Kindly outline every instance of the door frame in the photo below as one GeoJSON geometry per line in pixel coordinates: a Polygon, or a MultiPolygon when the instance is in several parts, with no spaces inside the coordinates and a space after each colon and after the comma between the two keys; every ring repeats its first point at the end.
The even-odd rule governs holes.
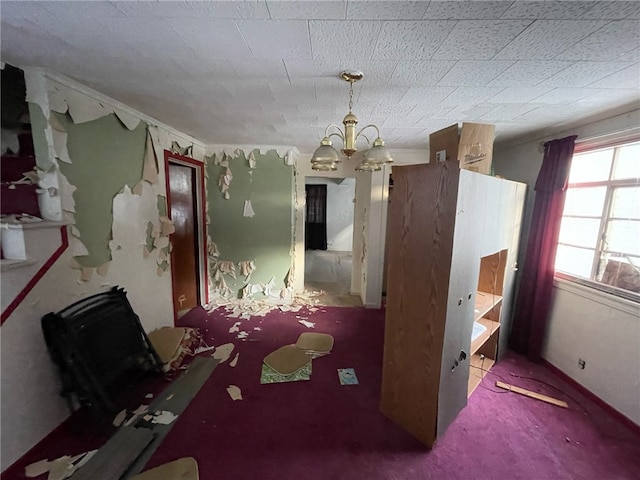
{"type": "MultiPolygon", "coordinates": [[[[208,289],[208,263],[206,254],[207,250],[206,212],[204,171],[205,163],[183,155],[174,153],[168,150],[164,150],[164,160],[167,206],[167,216],[171,219],[171,196],[169,180],[169,164],[173,164],[187,167],[192,169],[195,174],[195,211],[200,213],[194,218],[197,231],[195,236],[197,241],[196,249],[197,257],[196,263],[199,267],[197,270],[198,296],[199,304],[204,305],[209,302],[208,289]]],[[[174,312],[174,325],[177,318],[177,307],[173,293],[174,285],[174,272],[171,266],[172,300],[174,312]]]]}

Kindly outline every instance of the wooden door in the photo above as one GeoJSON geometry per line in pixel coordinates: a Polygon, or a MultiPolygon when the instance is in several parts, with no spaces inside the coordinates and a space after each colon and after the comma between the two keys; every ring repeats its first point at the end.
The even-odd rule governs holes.
{"type": "Polygon", "coordinates": [[[199,286],[197,243],[198,234],[197,230],[196,191],[196,170],[188,166],[176,164],[170,162],[168,166],[170,214],[175,230],[171,237],[172,245],[171,262],[175,318],[178,318],[200,303],[199,286]]]}

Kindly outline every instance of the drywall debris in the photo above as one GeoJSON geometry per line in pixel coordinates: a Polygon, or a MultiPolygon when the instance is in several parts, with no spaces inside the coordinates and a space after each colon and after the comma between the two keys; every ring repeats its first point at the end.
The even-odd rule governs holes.
{"type": "Polygon", "coordinates": [[[138,408],[131,413],[135,415],[140,415],[145,414],[148,410],[149,405],[142,404],[137,407],[138,408]]]}
{"type": "Polygon", "coordinates": [[[125,127],[130,130],[134,130],[137,127],[141,120],[137,117],[129,113],[117,108],[113,108],[113,112],[125,127]]]}
{"type": "Polygon", "coordinates": [[[234,358],[230,363],[231,368],[232,367],[235,367],[237,364],[239,357],[239,353],[237,353],[234,358]]]}
{"type": "Polygon", "coordinates": [[[255,216],[255,213],[252,206],[251,200],[245,200],[244,205],[243,212],[243,216],[251,218],[251,217],[255,216]]]}
{"type": "Polygon", "coordinates": [[[151,393],[149,393],[145,395],[145,398],[149,399],[153,398],[154,395],[151,393]]]}
{"type": "Polygon", "coordinates": [[[244,331],[240,331],[236,337],[238,339],[246,339],[248,337],[249,333],[250,332],[244,331]]]}
{"type": "Polygon", "coordinates": [[[37,462],[31,464],[25,467],[25,476],[29,478],[34,478],[39,476],[49,471],[50,467],[50,463],[46,458],[37,462]]]}
{"type": "Polygon", "coordinates": [[[68,105],[68,111],[74,123],[77,124],[96,120],[111,113],[111,109],[105,108],[100,102],[72,89],[62,85],[58,85],[49,90],[49,100],[51,109],[60,113],[65,113],[64,104],[68,105]],[[64,102],[58,100],[56,94],[59,93],[64,102]],[[55,99],[52,104],[52,99],[55,99]]]}
{"type": "Polygon", "coordinates": [[[240,271],[240,275],[244,276],[247,282],[250,278],[251,274],[255,271],[256,267],[255,265],[255,261],[251,260],[246,260],[248,261],[242,261],[238,262],[238,266],[240,271]]]}
{"type": "Polygon", "coordinates": [[[165,216],[161,216],[160,218],[159,216],[160,226],[160,235],[167,236],[171,235],[171,234],[175,233],[175,226],[172,221],[172,220],[165,216]]]}
{"type": "Polygon", "coordinates": [[[108,261],[97,267],[96,272],[100,276],[104,277],[107,275],[109,267],[112,261],[108,261]]]}
{"type": "Polygon", "coordinates": [[[124,421],[127,415],[127,413],[126,409],[124,409],[118,413],[112,422],[114,426],[119,427],[124,421]]]}
{"type": "Polygon", "coordinates": [[[235,385],[229,385],[226,389],[228,393],[232,400],[236,401],[237,400],[242,400],[242,396],[240,388],[235,385]]]}
{"type": "Polygon", "coordinates": [[[255,155],[253,151],[251,151],[247,157],[248,165],[250,169],[255,169],[256,167],[256,160],[255,155]]]}
{"type": "Polygon", "coordinates": [[[200,347],[199,347],[194,351],[194,355],[198,355],[198,354],[215,350],[216,347],[214,346],[202,346],[200,347]]]}
{"type": "Polygon", "coordinates": [[[235,347],[233,343],[227,343],[217,347],[212,355],[213,358],[218,359],[220,364],[226,362],[229,358],[234,348],[235,347]]]}
{"type": "Polygon", "coordinates": [[[185,156],[190,156],[192,151],[193,145],[192,145],[185,147],[181,147],[179,143],[175,141],[171,141],[171,149],[172,153],[176,153],[185,156]]]}
{"type": "Polygon", "coordinates": [[[65,132],[66,134],[66,130],[55,115],[50,115],[49,118],[49,124],[53,130],[55,130],[59,132],[65,132]]]}
{"type": "Polygon", "coordinates": [[[85,283],[90,281],[92,277],[94,271],[94,267],[82,267],[80,270],[80,276],[78,280],[78,283],[85,283]]]}
{"type": "Polygon", "coordinates": [[[308,328],[315,328],[315,324],[314,322],[310,322],[306,320],[301,320],[303,319],[297,321],[299,323],[308,328]]]}
{"type": "Polygon", "coordinates": [[[48,480],[63,480],[70,477],[80,468],[90,460],[97,451],[97,449],[71,457],[67,455],[58,458],[50,462],[47,460],[42,460],[29,465],[25,469],[25,476],[29,478],[34,478],[49,472],[48,480]]]}
{"type": "Polygon", "coordinates": [[[150,132],[147,130],[146,142],[144,156],[142,179],[152,184],[158,184],[158,163],[156,154],[150,132]]]}
{"type": "Polygon", "coordinates": [[[157,424],[162,424],[167,425],[173,422],[177,417],[173,412],[163,410],[154,412],[151,422],[157,424]]]}
{"type": "Polygon", "coordinates": [[[241,323],[242,322],[237,322],[229,329],[229,333],[234,333],[239,331],[239,327],[241,323]]]}
{"type": "Polygon", "coordinates": [[[143,180],[142,180],[136,184],[131,191],[133,193],[132,194],[136,195],[141,196],[143,192],[143,180]]]}
{"type": "MultiPolygon", "coordinates": [[[[69,164],[73,163],[69,156],[69,153],[67,147],[67,133],[64,131],[64,127],[61,126],[63,129],[62,131],[52,128],[51,132],[52,132],[53,147],[55,152],[56,158],[61,161],[69,164]]],[[[51,118],[56,118],[52,114],[51,118]]]]}

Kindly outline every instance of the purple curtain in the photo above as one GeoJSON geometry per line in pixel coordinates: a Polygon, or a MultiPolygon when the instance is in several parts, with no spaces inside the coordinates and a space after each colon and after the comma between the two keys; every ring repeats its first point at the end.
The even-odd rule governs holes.
{"type": "Polygon", "coordinates": [[[535,186],[536,195],[521,281],[516,303],[510,343],[514,350],[527,356],[534,360],[540,360],[547,327],[552,294],[555,259],[567,183],[576,136],[571,136],[564,138],[545,142],[543,162],[535,186]]]}

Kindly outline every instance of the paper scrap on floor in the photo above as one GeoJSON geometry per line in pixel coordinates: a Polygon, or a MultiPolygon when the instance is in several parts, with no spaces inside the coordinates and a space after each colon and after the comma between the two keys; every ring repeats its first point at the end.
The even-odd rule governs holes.
{"type": "Polygon", "coordinates": [[[242,396],[241,391],[239,387],[235,385],[229,385],[226,389],[228,393],[232,400],[236,401],[237,400],[242,400],[242,396]]]}
{"type": "Polygon", "coordinates": [[[353,368],[347,368],[343,369],[338,369],[338,374],[341,385],[355,385],[359,384],[357,377],[353,368]]]}
{"type": "Polygon", "coordinates": [[[298,322],[308,328],[315,328],[315,323],[304,320],[299,320],[298,322]]]}

